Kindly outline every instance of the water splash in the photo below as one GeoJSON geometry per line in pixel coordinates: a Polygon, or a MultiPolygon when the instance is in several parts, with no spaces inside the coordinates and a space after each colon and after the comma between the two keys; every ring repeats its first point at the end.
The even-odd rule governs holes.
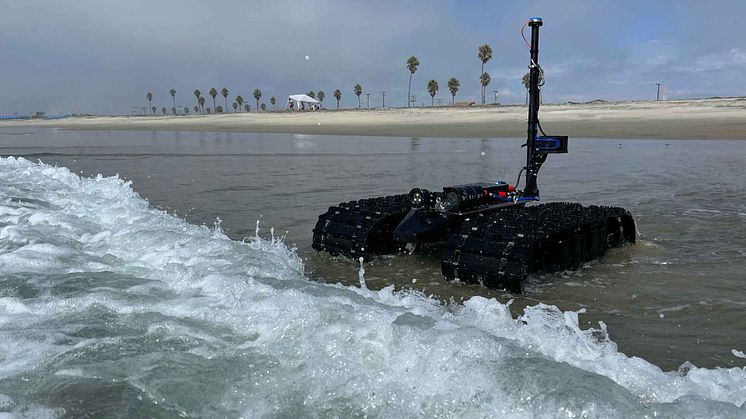
{"type": "Polygon", "coordinates": [[[358,280],[359,278],[360,288],[365,289],[367,289],[365,280],[364,276],[365,274],[365,270],[363,265],[364,263],[364,258],[360,256],[359,260],[358,280]]]}
{"type": "Polygon", "coordinates": [[[63,409],[72,416],[130,414],[137,416],[215,415],[324,416],[499,416],[514,417],[552,415],[621,417],[638,416],[745,416],[746,372],[741,368],[701,369],[690,364],[685,372],[665,372],[641,359],[624,356],[609,338],[605,327],[580,329],[577,311],[566,311],[539,303],[514,319],[507,304],[476,296],[460,304],[443,305],[415,291],[396,292],[391,286],[375,292],[365,286],[363,263],[358,271],[361,287],[311,283],[305,278],[302,261],[272,233],[269,241],[260,237],[258,221],[254,236],[243,242],[230,241],[219,229],[192,225],[151,207],[120,178],[80,178],[66,169],[5,157],[0,160],[0,277],[3,289],[0,305],[0,409],[18,414],[63,409]],[[70,393],[83,402],[70,404],[70,393]]]}

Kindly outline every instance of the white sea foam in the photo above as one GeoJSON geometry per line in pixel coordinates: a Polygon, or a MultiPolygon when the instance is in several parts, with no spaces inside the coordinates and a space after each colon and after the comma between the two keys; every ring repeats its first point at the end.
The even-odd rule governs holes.
{"type": "Polygon", "coordinates": [[[419,293],[312,283],[305,278],[301,260],[279,240],[254,237],[244,242],[232,241],[219,230],[192,225],[151,207],[120,178],[80,178],[66,169],[5,157],[0,160],[0,279],[4,292],[0,304],[0,412],[71,411],[63,394],[95,381],[97,386],[126,385],[104,394],[133,394],[121,400],[92,397],[83,404],[103,403],[96,412],[123,408],[149,416],[163,414],[250,416],[334,416],[375,415],[391,417],[430,416],[591,416],[746,416],[746,370],[739,368],[701,369],[689,364],[674,372],[665,372],[642,359],[624,356],[609,339],[603,322],[595,329],[580,329],[577,312],[565,312],[543,304],[528,308],[520,318],[512,318],[508,305],[476,296],[459,305],[443,305],[419,293]]]}

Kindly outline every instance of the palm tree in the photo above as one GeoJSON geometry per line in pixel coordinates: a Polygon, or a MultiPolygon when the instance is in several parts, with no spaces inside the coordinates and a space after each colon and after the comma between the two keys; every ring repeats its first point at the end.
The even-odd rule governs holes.
{"type": "Polygon", "coordinates": [[[206,101],[206,100],[203,95],[198,98],[198,102],[201,108],[203,113],[204,113],[204,105],[206,101]]]}
{"type": "Polygon", "coordinates": [[[439,86],[437,81],[432,79],[427,83],[427,89],[429,93],[431,96],[431,106],[434,106],[434,97],[438,90],[439,90],[439,86]]]}
{"type": "Polygon", "coordinates": [[[245,104],[244,108],[246,112],[250,112],[250,108],[251,109],[249,104],[247,104],[249,103],[245,104]]]}
{"type": "Polygon", "coordinates": [[[166,107],[162,107],[162,109],[161,109],[164,116],[167,112],[167,111],[166,107]]]}
{"type": "Polygon", "coordinates": [[[456,104],[455,103],[455,96],[459,89],[460,85],[459,81],[455,78],[452,77],[448,82],[447,84],[450,92],[452,96],[452,105],[456,104]]]}
{"type": "Polygon", "coordinates": [[[323,91],[319,91],[317,94],[318,99],[320,103],[320,106],[323,107],[323,101],[325,97],[325,93],[323,91]]]}
{"type": "Polygon", "coordinates": [[[169,92],[172,97],[173,103],[173,107],[176,108],[175,101],[175,97],[176,91],[175,89],[171,89],[169,92]]]}
{"type": "Polygon", "coordinates": [[[227,88],[223,88],[221,91],[221,93],[224,97],[225,103],[225,105],[226,113],[228,108],[227,101],[227,97],[229,93],[228,89],[227,88]]]}
{"type": "Polygon", "coordinates": [[[276,101],[275,97],[271,97],[270,100],[270,102],[274,111],[275,108],[276,101]]]}
{"type": "Polygon", "coordinates": [[[213,109],[217,108],[216,107],[216,104],[215,99],[218,93],[216,89],[215,88],[211,88],[209,92],[209,95],[212,97],[213,101],[213,109]]]}
{"type": "Polygon", "coordinates": [[[488,73],[484,72],[480,77],[481,87],[482,85],[483,99],[483,105],[484,103],[484,93],[487,85],[490,83],[491,79],[488,73]]]}
{"type": "Polygon", "coordinates": [[[407,67],[410,73],[408,92],[407,102],[407,106],[410,107],[411,92],[411,88],[412,76],[416,72],[418,67],[420,63],[415,56],[410,56],[407,61],[407,67]]]}
{"type": "MultiPolygon", "coordinates": [[[[194,112],[197,113],[199,113],[199,106],[195,106],[194,108],[194,112]]],[[[197,99],[198,101],[198,105],[199,103],[199,98],[197,99]]]]}
{"type": "Polygon", "coordinates": [[[358,108],[359,110],[361,106],[360,103],[360,96],[362,93],[362,88],[360,84],[356,84],[354,87],[354,94],[357,96],[358,100],[358,108]]]}
{"type": "MultiPolygon", "coordinates": [[[[198,107],[199,107],[200,103],[200,102],[199,98],[201,97],[201,93],[200,90],[196,89],[194,92],[194,94],[196,98],[198,107]]],[[[199,109],[195,109],[195,113],[199,112],[199,109]]]]}
{"type": "Polygon", "coordinates": [[[236,107],[240,108],[242,107],[244,100],[242,97],[243,96],[238,95],[235,100],[238,106],[236,107]]]}
{"type": "Polygon", "coordinates": [[[155,115],[157,110],[156,106],[152,106],[151,109],[153,115],[155,115]]]}
{"type": "Polygon", "coordinates": [[[341,98],[342,94],[340,90],[338,89],[336,89],[333,94],[336,100],[336,106],[338,110],[339,108],[339,102],[341,98]]]}
{"type": "Polygon", "coordinates": [[[232,105],[234,110],[234,112],[236,112],[239,106],[238,103],[234,102],[232,105]]]}
{"type": "Polygon", "coordinates": [[[259,109],[259,101],[262,96],[262,92],[258,89],[255,89],[253,93],[253,97],[255,98],[256,102],[256,109],[259,109]]]}
{"type": "Polygon", "coordinates": [[[528,106],[528,97],[530,85],[530,73],[526,73],[523,77],[522,79],[522,83],[526,90],[526,103],[528,106]]]}
{"type": "MultiPolygon", "coordinates": [[[[149,103],[149,107],[152,107],[152,102],[153,96],[151,92],[148,92],[146,95],[146,99],[147,99],[149,103]]],[[[155,111],[152,112],[155,113],[155,111]]]]}
{"type": "Polygon", "coordinates": [[[308,96],[315,99],[316,98],[316,94],[312,91],[310,91],[307,93],[307,97],[308,96]]]}
{"type": "MultiPolygon", "coordinates": [[[[492,59],[493,53],[492,48],[487,44],[478,47],[478,56],[481,62],[482,62],[480,80],[482,79],[484,73],[485,74],[484,70],[484,66],[488,61],[492,59]]],[[[481,100],[481,104],[484,105],[485,103],[485,90],[486,84],[482,83],[481,100]]]]}

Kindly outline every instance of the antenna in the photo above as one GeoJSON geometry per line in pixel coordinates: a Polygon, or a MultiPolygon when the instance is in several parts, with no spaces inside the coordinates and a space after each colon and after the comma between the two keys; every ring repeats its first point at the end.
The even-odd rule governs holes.
{"type": "Polygon", "coordinates": [[[538,156],[536,154],[536,139],[538,132],[538,111],[540,106],[539,97],[539,85],[540,71],[538,55],[539,51],[539,30],[543,23],[542,18],[534,17],[529,20],[528,25],[531,29],[529,72],[528,125],[526,147],[527,145],[527,162],[525,167],[526,175],[526,186],[523,192],[529,196],[538,196],[539,192],[536,179],[539,169],[546,158],[546,154],[538,156]]]}

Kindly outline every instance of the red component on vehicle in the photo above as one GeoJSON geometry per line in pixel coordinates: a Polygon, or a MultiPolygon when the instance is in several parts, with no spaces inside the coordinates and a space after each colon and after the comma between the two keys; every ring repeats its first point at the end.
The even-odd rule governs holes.
{"type": "Polygon", "coordinates": [[[507,188],[509,192],[514,192],[515,190],[514,186],[510,185],[509,184],[507,188]]]}
{"type": "Polygon", "coordinates": [[[489,191],[486,189],[484,189],[483,192],[483,196],[486,198],[488,198],[490,195],[489,191]]]}
{"type": "Polygon", "coordinates": [[[499,190],[498,195],[503,198],[507,197],[507,192],[501,191],[500,192],[499,190]]]}

